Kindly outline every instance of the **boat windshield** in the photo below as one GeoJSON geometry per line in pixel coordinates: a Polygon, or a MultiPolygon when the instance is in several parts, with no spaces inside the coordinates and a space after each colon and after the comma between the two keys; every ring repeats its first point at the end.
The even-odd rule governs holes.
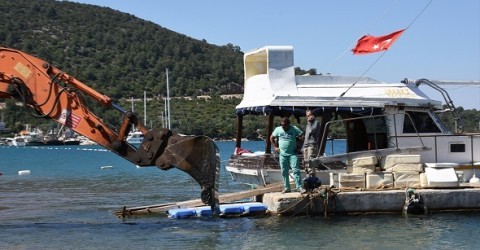
{"type": "Polygon", "coordinates": [[[407,111],[405,112],[406,114],[404,120],[403,133],[416,133],[416,129],[419,133],[437,133],[441,132],[440,130],[428,112],[411,111],[407,111]]]}

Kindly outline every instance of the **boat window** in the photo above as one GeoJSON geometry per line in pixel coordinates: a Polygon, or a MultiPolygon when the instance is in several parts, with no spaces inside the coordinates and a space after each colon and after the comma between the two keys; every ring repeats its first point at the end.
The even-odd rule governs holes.
{"type": "Polygon", "coordinates": [[[352,116],[349,114],[342,114],[342,119],[345,119],[345,128],[347,140],[347,152],[353,152],[376,149],[380,149],[388,147],[388,131],[386,122],[384,117],[366,117],[352,116]]]}
{"type": "Polygon", "coordinates": [[[387,127],[385,119],[385,117],[380,117],[370,118],[369,120],[368,116],[366,119],[365,117],[365,124],[367,131],[367,133],[371,134],[376,133],[386,133],[387,131],[387,127]]]}
{"type": "Polygon", "coordinates": [[[404,122],[403,133],[416,133],[416,129],[419,133],[436,133],[441,132],[440,130],[434,121],[431,117],[427,112],[407,111],[406,110],[406,114],[404,118],[404,122]]]}
{"type": "Polygon", "coordinates": [[[450,152],[455,153],[461,153],[465,152],[465,144],[463,143],[454,143],[450,144],[450,152]]]}
{"type": "Polygon", "coordinates": [[[388,131],[387,124],[384,116],[380,117],[370,118],[366,117],[364,120],[369,143],[368,145],[368,149],[380,149],[388,147],[388,140],[387,142],[388,131]]]}

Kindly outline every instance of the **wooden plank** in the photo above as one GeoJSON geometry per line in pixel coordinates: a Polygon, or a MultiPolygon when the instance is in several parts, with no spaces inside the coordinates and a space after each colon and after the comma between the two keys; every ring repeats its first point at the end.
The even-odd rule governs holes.
{"type": "MultiPolygon", "coordinates": [[[[181,208],[189,208],[201,206],[206,205],[199,199],[195,199],[186,201],[174,203],[168,203],[152,205],[144,206],[133,207],[129,208],[125,207],[120,211],[116,211],[115,214],[119,217],[125,217],[131,215],[141,215],[157,213],[161,213],[165,214],[168,210],[172,209],[181,208]]],[[[219,195],[219,203],[226,203],[240,200],[251,197],[262,195],[266,193],[282,191],[283,187],[283,183],[274,183],[266,186],[255,189],[238,192],[219,195]]]]}

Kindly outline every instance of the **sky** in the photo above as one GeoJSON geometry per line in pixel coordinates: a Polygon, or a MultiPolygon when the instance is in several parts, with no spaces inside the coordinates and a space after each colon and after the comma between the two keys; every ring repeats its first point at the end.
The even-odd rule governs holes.
{"type": "MultiPolygon", "coordinates": [[[[290,45],[294,47],[294,65],[306,70],[314,68],[320,73],[329,73],[333,75],[368,76],[384,82],[398,82],[406,78],[413,80],[423,78],[434,80],[480,81],[480,0],[369,0],[365,1],[351,0],[251,0],[233,1],[211,0],[194,1],[189,0],[72,0],[70,1],[106,7],[128,13],[140,18],[195,39],[204,40],[211,44],[220,45],[232,44],[240,47],[245,52],[268,45],[290,45]],[[388,51],[366,55],[355,55],[350,51],[362,35],[382,36],[404,28],[408,28],[388,51]]],[[[470,109],[480,110],[480,86],[442,86],[447,90],[455,105],[470,109]]],[[[422,90],[432,98],[443,100],[442,96],[429,88],[421,86],[422,90]]]]}

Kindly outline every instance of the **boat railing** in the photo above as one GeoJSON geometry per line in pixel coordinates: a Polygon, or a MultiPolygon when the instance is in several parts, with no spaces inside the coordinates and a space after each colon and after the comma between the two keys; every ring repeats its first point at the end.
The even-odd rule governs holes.
{"type": "MultiPolygon", "coordinates": [[[[461,133],[464,129],[464,125],[463,121],[461,117],[458,113],[453,102],[450,97],[447,91],[439,86],[439,85],[427,79],[419,79],[414,82],[414,83],[417,87],[422,83],[427,85],[441,94],[444,99],[445,103],[450,111],[452,112],[456,123],[456,128],[454,129],[458,129],[461,133]]],[[[407,79],[405,79],[401,82],[407,83],[410,81],[407,79]]]]}
{"type": "Polygon", "coordinates": [[[410,146],[408,147],[384,148],[385,149],[367,150],[363,151],[349,152],[341,154],[336,154],[328,156],[324,156],[311,159],[311,162],[315,163],[319,162],[320,163],[327,163],[343,161],[348,160],[352,160],[356,158],[372,156],[377,157],[381,157],[386,156],[392,154],[402,154],[418,152],[424,151],[431,150],[431,148],[422,146],[410,146]]]}

